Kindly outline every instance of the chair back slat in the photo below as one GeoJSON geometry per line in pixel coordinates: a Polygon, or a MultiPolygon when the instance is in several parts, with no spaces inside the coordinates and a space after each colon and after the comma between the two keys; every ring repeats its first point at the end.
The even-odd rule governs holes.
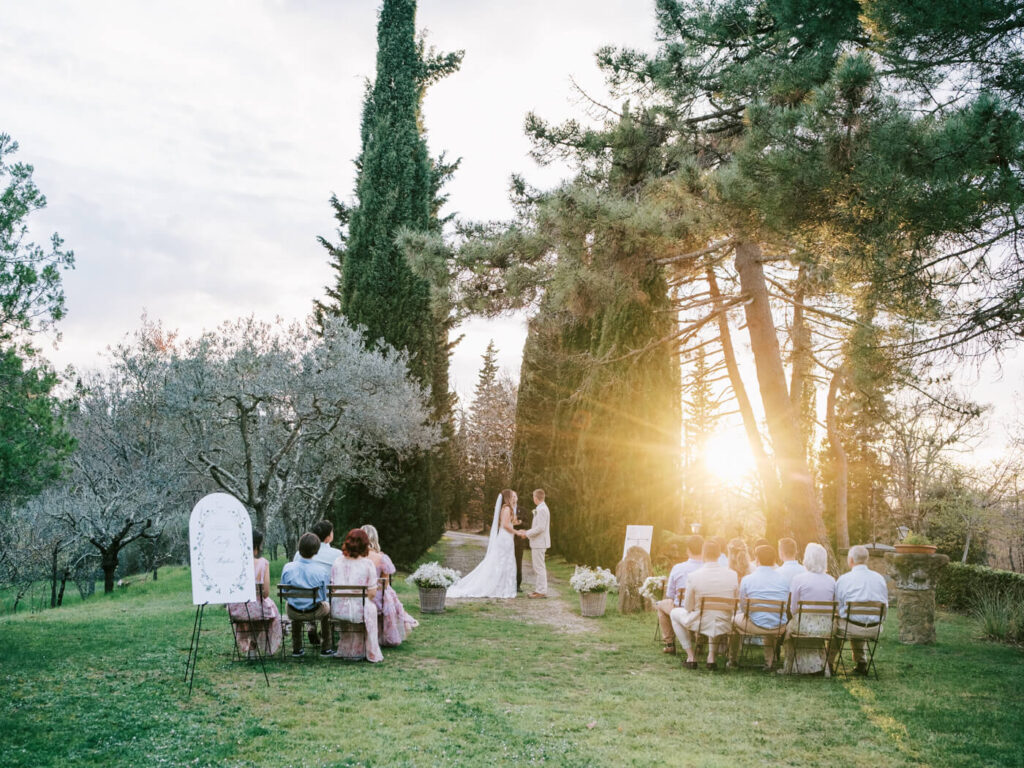
{"type": "Polygon", "coordinates": [[[734,613],[739,602],[737,598],[731,598],[715,596],[705,596],[701,598],[701,611],[723,611],[728,610],[734,613]]]}
{"type": "Polygon", "coordinates": [[[676,596],[676,603],[681,606],[683,605],[685,598],[686,590],[685,586],[681,588],[677,589],[676,596]]]}
{"type": "Polygon", "coordinates": [[[332,585],[328,585],[328,597],[331,599],[354,598],[359,598],[366,599],[368,587],[364,585],[332,585]]]}
{"type": "Polygon", "coordinates": [[[847,615],[849,617],[855,615],[859,621],[876,619],[880,622],[884,616],[886,604],[879,601],[850,601],[846,603],[847,615]]]}
{"type": "Polygon", "coordinates": [[[748,616],[752,613],[774,613],[782,616],[785,610],[786,601],[778,600],[749,598],[743,602],[744,612],[748,616]]]}

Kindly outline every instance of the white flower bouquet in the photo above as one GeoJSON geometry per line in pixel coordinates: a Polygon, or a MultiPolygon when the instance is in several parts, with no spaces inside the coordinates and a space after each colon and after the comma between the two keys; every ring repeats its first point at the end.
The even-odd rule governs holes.
{"type": "Polygon", "coordinates": [[[585,566],[576,566],[574,573],[569,582],[571,587],[579,593],[597,593],[617,590],[618,585],[616,577],[608,570],[600,567],[592,568],[585,566]]]}
{"type": "Polygon", "coordinates": [[[654,603],[663,599],[667,578],[666,576],[649,576],[644,581],[639,591],[640,595],[654,603]]]}
{"type": "Polygon", "coordinates": [[[447,588],[453,585],[462,575],[459,571],[441,566],[439,562],[429,562],[421,565],[406,579],[407,583],[423,588],[447,588]]]}

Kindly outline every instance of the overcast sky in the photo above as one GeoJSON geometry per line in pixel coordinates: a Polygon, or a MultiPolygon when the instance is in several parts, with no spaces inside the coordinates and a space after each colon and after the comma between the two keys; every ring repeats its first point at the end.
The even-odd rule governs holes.
{"type": "MultiPolygon", "coordinates": [[[[377,7],[375,0],[324,0],[320,2],[213,0],[143,3],[126,0],[54,1],[5,4],[0,53],[4,65],[2,130],[21,143],[20,160],[35,164],[35,178],[50,204],[31,221],[37,239],[57,230],[76,253],[76,269],[64,277],[69,311],[59,348],[46,351],[55,364],[99,365],[98,354],[138,326],[143,312],[188,335],[250,312],[264,318],[304,316],[333,277],[317,235],[333,235],[330,194],[352,195],[363,85],[375,71],[377,7]]],[[[506,190],[511,173],[524,173],[540,185],[556,181],[561,169],[539,169],[529,158],[522,120],[530,109],[555,119],[580,114],[569,77],[600,93],[601,81],[592,55],[604,43],[651,44],[651,3],[634,0],[572,0],[495,3],[478,0],[420,0],[418,24],[440,50],[465,49],[463,70],[431,89],[424,107],[430,150],[463,158],[451,186],[448,211],[475,220],[510,216],[506,190]]],[[[524,331],[522,318],[468,323],[453,362],[453,383],[462,394],[471,393],[486,340],[495,337],[504,367],[517,376],[524,331]]]]}
{"type": "MultiPolygon", "coordinates": [[[[139,326],[142,312],[189,336],[241,315],[303,317],[333,277],[317,235],[333,236],[329,195],[351,196],[364,80],[374,75],[377,0],[177,0],[171,4],[124,0],[5,2],[0,44],[4,75],[0,82],[1,128],[21,144],[20,160],[35,165],[35,179],[50,205],[31,220],[37,240],[57,230],[76,253],[77,267],[64,277],[69,312],[59,347],[45,351],[58,366],[98,366],[102,351],[139,326]]],[[[451,186],[448,211],[469,219],[506,218],[510,213],[506,192],[509,175],[521,172],[541,187],[556,182],[564,169],[539,169],[529,158],[522,120],[530,109],[554,120],[582,114],[570,77],[595,95],[603,92],[593,53],[604,44],[652,46],[652,0],[420,0],[418,24],[440,50],[466,49],[463,70],[431,89],[424,107],[430,150],[463,158],[451,186]]],[[[501,350],[500,363],[516,377],[525,331],[522,318],[469,322],[453,359],[452,382],[463,397],[472,392],[483,349],[492,336],[501,350]]],[[[1006,377],[989,364],[975,381],[978,398],[999,403],[997,425],[1014,415],[1013,392],[1020,394],[1021,360],[1011,355],[1006,377]]]]}

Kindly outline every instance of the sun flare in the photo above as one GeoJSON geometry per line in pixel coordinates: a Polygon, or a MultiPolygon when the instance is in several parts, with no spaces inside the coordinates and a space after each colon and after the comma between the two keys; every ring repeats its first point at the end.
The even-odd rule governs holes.
{"type": "Polygon", "coordinates": [[[742,433],[722,432],[711,437],[706,444],[704,455],[704,463],[707,471],[727,485],[739,486],[744,484],[754,469],[754,464],[749,445],[742,433]]]}

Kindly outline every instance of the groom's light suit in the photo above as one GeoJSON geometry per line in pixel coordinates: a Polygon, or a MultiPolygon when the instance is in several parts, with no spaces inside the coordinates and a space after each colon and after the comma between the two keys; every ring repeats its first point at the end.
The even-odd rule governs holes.
{"type": "Polygon", "coordinates": [[[547,594],[547,578],[545,560],[546,551],[550,546],[550,512],[545,502],[541,502],[534,511],[532,528],[524,532],[530,542],[532,565],[535,577],[534,589],[536,593],[547,594]]]}

